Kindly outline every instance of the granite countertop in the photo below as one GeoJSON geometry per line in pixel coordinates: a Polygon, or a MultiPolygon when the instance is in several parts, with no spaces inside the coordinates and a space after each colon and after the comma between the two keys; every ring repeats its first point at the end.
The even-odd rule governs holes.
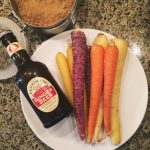
{"type": "MultiPolygon", "coordinates": [[[[114,1],[106,0],[82,0],[79,9],[78,23],[81,28],[91,28],[96,29],[107,32],[118,37],[122,37],[127,39],[130,43],[131,48],[135,44],[141,49],[141,53],[138,57],[145,71],[147,78],[148,84],[150,87],[150,23],[150,4],[149,0],[112,0],[114,1]]],[[[19,90],[15,83],[15,77],[5,80],[0,80],[0,150],[46,150],[51,149],[41,142],[34,134],[27,124],[22,111],[21,107],[19,94],[19,90]]],[[[150,104],[148,104],[147,110],[144,119],[142,123],[136,132],[131,139],[118,149],[121,150],[129,150],[127,149],[136,150],[150,150],[150,140],[149,136],[150,130],[150,104]]],[[[33,30],[29,30],[26,35],[28,39],[29,43],[30,53],[31,54],[36,50],[36,46],[40,44],[42,40],[37,32],[33,30]]],[[[0,0],[0,16],[6,16],[10,11],[10,7],[8,4],[7,0],[0,0]]]]}

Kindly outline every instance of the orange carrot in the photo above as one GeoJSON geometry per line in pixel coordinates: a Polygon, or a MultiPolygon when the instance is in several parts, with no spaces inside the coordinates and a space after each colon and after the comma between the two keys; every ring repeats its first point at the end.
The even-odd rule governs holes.
{"type": "Polygon", "coordinates": [[[92,143],[92,141],[96,124],[98,114],[99,106],[100,99],[102,91],[103,78],[104,64],[104,49],[103,47],[98,45],[93,45],[91,51],[91,83],[90,100],[89,116],[88,121],[88,143],[92,143]]]}
{"type": "Polygon", "coordinates": [[[111,130],[110,125],[111,117],[110,119],[111,111],[111,101],[112,95],[114,84],[116,70],[118,58],[118,50],[116,46],[110,46],[105,49],[104,62],[104,106],[103,104],[104,108],[104,127],[106,134],[106,135],[110,134],[111,130]]]}

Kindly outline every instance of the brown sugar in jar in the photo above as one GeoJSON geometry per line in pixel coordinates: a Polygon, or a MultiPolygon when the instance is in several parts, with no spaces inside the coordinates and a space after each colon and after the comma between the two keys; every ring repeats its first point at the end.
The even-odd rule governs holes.
{"type": "Polygon", "coordinates": [[[75,2],[75,0],[15,0],[15,1],[17,8],[18,13],[20,17],[25,23],[36,26],[48,26],[53,25],[61,21],[64,17],[68,15],[68,14],[71,10],[75,2]]]}

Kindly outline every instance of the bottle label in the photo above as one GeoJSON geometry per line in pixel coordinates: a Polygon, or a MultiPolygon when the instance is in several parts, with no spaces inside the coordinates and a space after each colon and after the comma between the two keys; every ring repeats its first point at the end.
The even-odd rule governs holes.
{"type": "Polygon", "coordinates": [[[19,43],[17,42],[12,42],[14,43],[10,43],[7,47],[7,51],[10,57],[13,53],[14,53],[18,51],[23,49],[19,43]]]}
{"type": "Polygon", "coordinates": [[[27,89],[29,96],[31,99],[34,105],[40,110],[44,112],[50,112],[54,110],[58,105],[59,101],[58,94],[56,90],[52,84],[46,79],[41,77],[36,77],[32,79],[28,82],[27,89]]]}

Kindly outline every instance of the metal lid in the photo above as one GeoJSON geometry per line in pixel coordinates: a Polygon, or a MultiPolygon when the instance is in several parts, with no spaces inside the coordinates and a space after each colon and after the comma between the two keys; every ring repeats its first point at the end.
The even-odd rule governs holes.
{"type": "Polygon", "coordinates": [[[11,30],[7,30],[0,33],[0,38],[5,35],[9,33],[13,33],[11,30]]]}

